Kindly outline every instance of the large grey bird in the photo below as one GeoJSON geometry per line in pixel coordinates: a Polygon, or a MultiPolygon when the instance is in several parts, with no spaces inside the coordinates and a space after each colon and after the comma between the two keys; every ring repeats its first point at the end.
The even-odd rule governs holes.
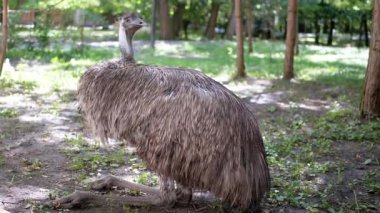
{"type": "MultiPolygon", "coordinates": [[[[119,40],[122,59],[100,63],[89,68],[80,79],[78,95],[79,105],[87,123],[105,144],[109,138],[125,141],[134,146],[139,157],[145,161],[148,169],[158,174],[161,178],[160,189],[140,185],[112,176],[108,176],[94,183],[94,189],[107,188],[116,185],[145,192],[149,196],[133,199],[132,205],[143,204],[172,204],[184,198],[190,201],[193,190],[209,191],[219,198],[233,206],[249,210],[256,210],[269,187],[269,172],[263,142],[255,116],[249,106],[232,92],[219,83],[199,71],[182,68],[170,68],[151,65],[137,64],[134,59],[132,41],[135,32],[146,23],[134,14],[127,14],[121,18],[119,29],[119,40]]],[[[61,205],[68,207],[78,204],[85,198],[91,197],[90,193],[78,192],[57,201],[61,205]]]]}

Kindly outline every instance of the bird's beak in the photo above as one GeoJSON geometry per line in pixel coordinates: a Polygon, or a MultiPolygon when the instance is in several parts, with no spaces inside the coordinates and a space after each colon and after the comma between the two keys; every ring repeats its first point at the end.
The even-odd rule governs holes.
{"type": "Polygon", "coordinates": [[[140,18],[138,18],[134,21],[136,23],[134,24],[140,27],[143,27],[148,26],[146,22],[140,18]]]}

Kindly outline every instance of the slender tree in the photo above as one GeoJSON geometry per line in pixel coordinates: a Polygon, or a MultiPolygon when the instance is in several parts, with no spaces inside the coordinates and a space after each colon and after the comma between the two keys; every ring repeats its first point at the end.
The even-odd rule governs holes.
{"type": "Polygon", "coordinates": [[[372,28],[372,34],[370,44],[370,49],[366,75],[365,81],[364,90],[361,102],[361,116],[367,118],[380,117],[380,0],[373,0],[373,5],[372,28]]]}
{"type": "Polygon", "coordinates": [[[169,1],[167,0],[160,0],[159,3],[159,7],[160,15],[159,13],[160,29],[160,39],[165,40],[170,40],[174,39],[174,35],[171,22],[169,6],[169,1]]]}
{"type": "Polygon", "coordinates": [[[293,66],[294,56],[294,48],[295,46],[296,34],[297,10],[298,4],[297,0],[288,0],[288,7],[287,24],[286,45],[285,57],[284,68],[283,79],[288,80],[292,79],[294,76],[293,66]]]}
{"type": "Polygon", "coordinates": [[[245,67],[244,62],[244,46],[243,48],[244,40],[244,33],[242,21],[241,12],[242,12],[241,5],[241,0],[235,0],[235,10],[236,30],[237,50],[237,61],[236,59],[237,72],[235,78],[242,78],[246,77],[245,67]]]}
{"type": "Polygon", "coordinates": [[[367,19],[367,15],[365,12],[363,15],[363,26],[364,30],[365,42],[366,47],[369,47],[369,41],[368,30],[367,19]]]}
{"type": "Polygon", "coordinates": [[[220,7],[220,2],[217,0],[213,0],[211,4],[211,9],[210,14],[211,14],[209,19],[207,25],[205,33],[206,38],[211,39],[209,40],[214,39],[215,35],[215,29],[217,21],[217,19],[220,7]]]}
{"type": "Polygon", "coordinates": [[[246,26],[248,38],[248,52],[251,53],[253,52],[253,40],[252,35],[254,26],[254,22],[252,13],[251,0],[246,0],[246,12],[247,17],[246,26]]]}
{"type": "Polygon", "coordinates": [[[314,21],[315,29],[315,44],[319,45],[320,31],[319,18],[317,14],[314,21]]]}
{"type": "Polygon", "coordinates": [[[184,2],[179,2],[176,4],[176,8],[171,21],[172,25],[172,27],[173,33],[176,38],[179,38],[180,31],[182,27],[183,21],[183,17],[185,9],[186,3],[184,2]]]}
{"type": "Polygon", "coordinates": [[[300,17],[296,16],[296,32],[295,47],[295,55],[299,55],[299,18],[300,17]]]}
{"type": "Polygon", "coordinates": [[[7,48],[8,30],[8,13],[9,7],[8,0],[3,0],[3,4],[2,21],[2,40],[0,54],[0,75],[1,77],[3,66],[3,65],[6,55],[7,48]]]}
{"type": "Polygon", "coordinates": [[[156,29],[157,15],[156,17],[157,11],[157,0],[152,0],[152,16],[151,33],[151,37],[150,42],[151,46],[154,50],[155,47],[156,33],[156,29]]]}
{"type": "Polygon", "coordinates": [[[236,30],[236,15],[235,0],[231,0],[231,7],[229,19],[228,25],[225,34],[227,39],[232,39],[233,35],[236,30]]]}
{"type": "Polygon", "coordinates": [[[327,45],[331,46],[333,42],[333,32],[335,27],[335,23],[334,18],[330,18],[329,29],[328,34],[328,38],[327,45]]]}

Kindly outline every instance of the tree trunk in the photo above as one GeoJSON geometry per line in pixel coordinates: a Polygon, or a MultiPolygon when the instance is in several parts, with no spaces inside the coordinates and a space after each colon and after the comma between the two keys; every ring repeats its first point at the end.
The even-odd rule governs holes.
{"type": "Polygon", "coordinates": [[[330,20],[330,26],[328,36],[328,40],[327,45],[331,46],[333,41],[333,31],[335,27],[335,22],[332,17],[330,20]]]}
{"type": "Polygon", "coordinates": [[[297,15],[296,20],[296,32],[295,47],[295,55],[297,55],[298,57],[299,53],[299,20],[297,15]]]}
{"type": "Polygon", "coordinates": [[[157,0],[152,0],[152,18],[151,33],[151,37],[150,42],[151,46],[154,50],[155,46],[156,34],[156,30],[157,14],[157,0]]]}
{"type": "Polygon", "coordinates": [[[188,28],[191,23],[191,21],[186,19],[183,21],[183,27],[186,41],[188,38],[188,28]]]}
{"type": "Polygon", "coordinates": [[[353,28],[354,28],[352,24],[350,22],[349,24],[349,30],[350,38],[350,42],[351,44],[353,40],[353,36],[354,30],[353,28]]]}
{"type": "Polygon", "coordinates": [[[327,19],[324,19],[323,24],[323,33],[326,34],[328,33],[328,26],[329,28],[328,23],[327,19]]]}
{"type": "Polygon", "coordinates": [[[364,91],[361,102],[361,116],[367,118],[380,117],[380,0],[374,0],[373,6],[372,29],[372,33],[370,47],[369,58],[367,67],[367,71],[365,81],[364,91]]]}
{"type": "Polygon", "coordinates": [[[288,0],[288,10],[287,27],[286,44],[285,59],[284,68],[283,79],[288,80],[292,79],[294,76],[293,68],[294,54],[294,49],[296,37],[296,32],[297,10],[297,4],[298,4],[297,0],[288,0]]]}
{"type": "Polygon", "coordinates": [[[83,53],[84,47],[84,38],[85,40],[84,35],[84,24],[79,26],[80,36],[80,52],[83,53]]]}
{"type": "Polygon", "coordinates": [[[215,35],[215,28],[217,23],[217,19],[220,6],[220,5],[221,4],[214,0],[213,2],[212,0],[211,8],[210,17],[208,21],[207,27],[205,33],[206,38],[210,39],[210,40],[214,39],[215,35]]]}
{"type": "Polygon", "coordinates": [[[185,9],[186,4],[184,3],[178,3],[176,9],[172,18],[173,28],[174,37],[179,38],[179,34],[182,27],[183,21],[183,16],[185,9]]]}
{"type": "Polygon", "coordinates": [[[314,24],[315,24],[315,44],[319,45],[320,31],[319,19],[317,17],[314,24]]]}
{"type": "Polygon", "coordinates": [[[268,33],[270,33],[266,36],[268,36],[267,38],[273,41],[275,40],[275,23],[274,23],[275,21],[273,16],[272,16],[268,18],[268,25],[269,29],[268,33]]]}
{"type": "Polygon", "coordinates": [[[368,29],[367,20],[367,16],[365,13],[363,16],[363,26],[364,30],[365,44],[368,48],[369,46],[369,40],[368,29]]]}
{"type": "Polygon", "coordinates": [[[8,11],[9,9],[8,0],[3,0],[3,4],[2,21],[2,40],[0,54],[0,76],[1,76],[3,68],[4,61],[6,56],[7,48],[8,30],[8,11]]]}
{"type": "Polygon", "coordinates": [[[235,5],[234,0],[232,0],[231,4],[232,4],[229,20],[228,26],[226,30],[226,38],[228,39],[232,39],[233,36],[235,31],[236,25],[236,18],[235,5]]]}
{"type": "Polygon", "coordinates": [[[251,53],[253,52],[253,39],[252,37],[254,25],[254,21],[252,13],[251,0],[245,0],[247,1],[246,4],[247,19],[246,26],[248,38],[248,52],[251,53]]]}
{"type": "Polygon", "coordinates": [[[363,22],[364,21],[360,20],[359,32],[359,36],[358,45],[360,47],[362,46],[362,42],[363,32],[362,34],[363,30],[363,22]]]}
{"type": "Polygon", "coordinates": [[[236,59],[237,72],[235,78],[242,78],[246,77],[244,61],[244,46],[243,48],[244,40],[244,33],[242,21],[241,12],[242,12],[241,5],[241,0],[235,0],[235,13],[236,19],[235,17],[236,23],[236,30],[237,50],[237,61],[236,59]]]}
{"type": "Polygon", "coordinates": [[[285,17],[284,28],[285,28],[284,31],[283,40],[286,40],[287,30],[287,21],[285,17]]]}
{"type": "Polygon", "coordinates": [[[160,39],[165,40],[170,40],[174,39],[174,36],[171,21],[169,11],[169,5],[168,0],[160,0],[159,3],[159,7],[160,13],[159,17],[160,25],[160,39]]]}

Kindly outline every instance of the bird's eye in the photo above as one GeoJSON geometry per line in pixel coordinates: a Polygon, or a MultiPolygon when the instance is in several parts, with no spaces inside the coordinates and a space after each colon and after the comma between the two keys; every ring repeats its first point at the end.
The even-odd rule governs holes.
{"type": "Polygon", "coordinates": [[[126,22],[129,22],[130,20],[131,19],[126,19],[126,22]]]}

